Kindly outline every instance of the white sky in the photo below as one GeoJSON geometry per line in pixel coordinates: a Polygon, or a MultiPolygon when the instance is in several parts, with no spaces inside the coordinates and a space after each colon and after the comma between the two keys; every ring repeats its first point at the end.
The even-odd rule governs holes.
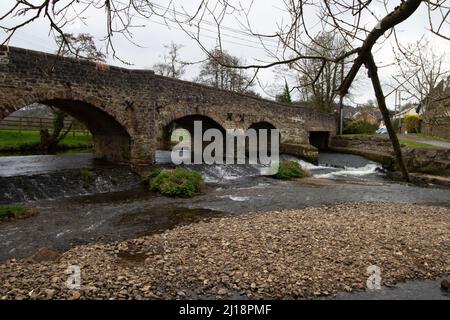
{"type": "MultiPolygon", "coordinates": [[[[169,28],[162,23],[162,19],[155,16],[149,20],[143,19],[135,20],[135,24],[145,24],[145,27],[133,29],[133,40],[141,46],[136,46],[125,40],[118,37],[114,42],[119,56],[133,65],[128,68],[138,69],[145,68],[151,68],[153,64],[161,61],[165,52],[164,45],[173,41],[184,46],[181,52],[183,60],[192,62],[204,59],[205,55],[196,43],[174,24],[169,28]]],[[[398,27],[400,40],[403,44],[419,40],[424,33],[438,53],[450,52],[450,42],[442,39],[427,32],[428,24],[427,8],[423,5],[412,17],[398,27]]],[[[53,53],[57,49],[52,36],[48,34],[49,28],[47,22],[41,19],[25,27],[16,33],[9,45],[53,53]]],[[[256,0],[251,12],[250,20],[254,29],[259,32],[273,33],[279,23],[286,19],[286,13],[282,11],[284,1],[278,0],[256,0]]],[[[224,30],[223,39],[224,49],[250,63],[256,59],[269,61],[265,51],[259,43],[257,38],[253,38],[237,33],[232,30],[224,30]]],[[[90,33],[96,38],[98,47],[101,48],[105,45],[99,40],[105,36],[106,17],[103,11],[90,10],[86,15],[85,25],[78,23],[69,27],[64,31],[72,33],[90,33]]],[[[369,99],[376,100],[363,68],[357,87],[352,90],[353,100],[346,103],[352,104],[365,102],[369,99]]],[[[381,46],[377,46],[374,52],[376,62],[380,65],[386,65],[393,62],[392,45],[389,40],[381,46]]],[[[206,47],[211,48],[217,44],[215,26],[203,25],[202,42],[206,47]]],[[[386,85],[393,82],[390,78],[395,72],[395,67],[380,68],[380,76],[383,82],[386,93],[392,90],[386,85]]],[[[274,69],[260,71],[259,77],[263,85],[281,85],[274,82],[275,78],[274,69]]],[[[186,10],[193,9],[200,0],[174,0],[181,11],[181,3],[186,10]]],[[[191,80],[198,75],[198,65],[188,67],[184,79],[191,80]]],[[[238,21],[230,17],[224,22],[225,26],[235,30],[239,28],[238,21]]],[[[0,13],[2,14],[16,1],[12,0],[2,0],[0,6],[0,13]]],[[[385,9],[381,5],[375,8],[374,14],[379,18],[385,15],[385,9]]],[[[376,20],[368,18],[366,22],[367,28],[372,29],[376,24],[376,20]]],[[[151,2],[167,7],[170,1],[164,0],[155,0],[151,2]]],[[[108,63],[119,66],[124,66],[120,61],[109,58],[108,63]]],[[[388,97],[388,104],[392,109],[394,102],[394,94],[388,97]]],[[[255,90],[267,97],[264,91],[257,86],[255,90]]],[[[446,68],[450,68],[450,61],[447,54],[446,68]]],[[[401,1],[389,1],[394,7],[401,1]]],[[[311,24],[316,19],[311,12],[311,24]]],[[[244,5],[251,1],[241,0],[244,5]]],[[[207,21],[212,21],[211,17],[205,17],[207,21]]],[[[448,34],[450,30],[444,30],[448,34]]],[[[42,2],[37,0],[33,2],[42,2]]]]}

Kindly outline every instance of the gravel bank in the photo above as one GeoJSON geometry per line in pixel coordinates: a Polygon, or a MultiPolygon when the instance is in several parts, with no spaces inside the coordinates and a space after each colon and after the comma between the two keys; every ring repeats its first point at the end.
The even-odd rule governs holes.
{"type": "Polygon", "coordinates": [[[10,261],[0,265],[0,299],[46,299],[55,298],[84,299],[111,299],[206,298],[306,298],[333,294],[339,291],[349,291],[366,288],[367,268],[373,264],[381,268],[382,285],[390,286],[402,280],[433,278],[450,273],[450,208],[398,204],[360,203],[266,213],[254,213],[232,217],[214,219],[175,228],[164,233],[112,244],[97,244],[76,247],[64,253],[54,261],[35,262],[29,261],[10,261]],[[70,290],[64,285],[68,277],[66,273],[67,265],[78,265],[81,269],[81,290],[70,290]]]}

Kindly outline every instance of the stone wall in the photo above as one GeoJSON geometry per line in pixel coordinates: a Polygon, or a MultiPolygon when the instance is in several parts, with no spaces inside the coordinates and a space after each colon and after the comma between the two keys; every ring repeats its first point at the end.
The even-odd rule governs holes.
{"type": "MultiPolygon", "coordinates": [[[[395,163],[395,155],[390,140],[385,137],[367,136],[337,136],[331,139],[331,149],[336,151],[357,154],[381,163],[389,169],[393,170],[397,169],[395,163]]],[[[407,167],[409,171],[414,172],[438,175],[443,176],[450,176],[450,150],[442,149],[414,148],[410,148],[402,145],[403,156],[407,167]]]]}
{"type": "Polygon", "coordinates": [[[388,154],[388,153],[392,152],[392,145],[390,141],[387,137],[383,136],[377,137],[379,136],[346,135],[341,136],[336,136],[332,138],[331,143],[332,147],[343,147],[348,148],[370,150],[380,152],[388,154]]]}
{"type": "Polygon", "coordinates": [[[152,82],[154,76],[152,71],[135,71],[101,65],[90,62],[67,58],[57,57],[53,55],[16,48],[8,47],[0,47],[0,52],[6,53],[8,63],[0,65],[0,119],[5,117],[16,110],[36,102],[60,108],[86,125],[94,136],[94,140],[98,145],[96,155],[116,161],[125,162],[153,159],[154,139],[149,138],[149,134],[153,133],[154,121],[153,113],[147,102],[153,100],[153,95],[148,89],[148,84],[152,82]],[[126,142],[118,150],[109,144],[111,140],[126,142]]]}
{"type": "Polygon", "coordinates": [[[153,163],[155,150],[163,136],[163,128],[174,120],[190,115],[200,115],[213,120],[224,129],[248,129],[253,123],[268,122],[281,131],[281,143],[304,145],[309,145],[309,132],[320,131],[330,132],[332,136],[336,131],[336,119],[333,115],[302,107],[294,107],[254,97],[213,88],[198,84],[155,75],[152,71],[126,69],[43,53],[17,48],[2,46],[0,50],[0,119],[25,106],[35,103],[40,103],[60,108],[86,125],[94,136],[95,152],[96,156],[119,162],[153,163]]]}
{"type": "Polygon", "coordinates": [[[445,118],[442,122],[431,125],[429,124],[422,123],[421,130],[421,132],[445,139],[446,139],[450,140],[450,118],[446,119],[445,118]]]}

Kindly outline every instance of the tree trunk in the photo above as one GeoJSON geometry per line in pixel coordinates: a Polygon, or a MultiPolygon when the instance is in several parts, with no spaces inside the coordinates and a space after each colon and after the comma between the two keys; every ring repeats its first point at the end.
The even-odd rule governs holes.
{"type": "Polygon", "coordinates": [[[52,137],[49,132],[48,129],[41,129],[40,132],[40,148],[47,154],[52,147],[53,141],[52,137]]]}
{"type": "Polygon", "coordinates": [[[72,124],[69,127],[64,133],[61,133],[64,128],[64,122],[66,115],[63,111],[59,110],[53,110],[54,117],[53,126],[53,131],[51,135],[48,129],[40,129],[40,148],[46,152],[46,153],[50,153],[56,150],[58,143],[67,135],[71,128],[72,124]]]}
{"type": "Polygon", "coordinates": [[[366,56],[366,67],[368,68],[369,76],[372,82],[372,83],[380,110],[382,114],[386,127],[390,137],[396,157],[398,165],[402,173],[403,179],[409,183],[409,174],[404,161],[399,141],[389,116],[389,111],[386,105],[385,98],[378,75],[377,67],[373,58],[373,56],[371,53],[366,56]]]}

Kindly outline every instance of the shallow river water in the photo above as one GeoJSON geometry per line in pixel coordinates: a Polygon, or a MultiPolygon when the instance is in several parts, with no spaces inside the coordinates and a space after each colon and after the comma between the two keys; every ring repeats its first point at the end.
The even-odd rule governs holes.
{"type": "MultiPolygon", "coordinates": [[[[18,186],[10,179],[35,179],[35,188],[42,189],[54,175],[65,175],[85,167],[100,170],[101,187],[94,186],[91,191],[74,187],[62,194],[57,192],[65,186],[54,187],[56,192],[43,194],[31,189],[18,188],[30,198],[24,205],[39,208],[39,215],[29,219],[0,224],[0,261],[12,258],[23,258],[29,256],[42,246],[63,251],[75,245],[101,241],[111,241],[122,240],[163,231],[180,224],[190,223],[223,215],[233,215],[250,212],[300,208],[311,206],[331,205],[336,203],[365,201],[427,204],[450,207],[450,190],[433,186],[422,187],[385,180],[380,165],[357,156],[322,154],[318,166],[298,160],[314,176],[303,181],[281,181],[259,175],[259,166],[192,166],[192,168],[201,171],[207,182],[207,192],[191,199],[172,199],[152,194],[139,185],[137,177],[121,169],[100,167],[92,160],[91,155],[85,155],[6,157],[0,158],[0,195],[5,203],[5,192],[13,199],[18,186]],[[108,177],[122,174],[122,183],[112,183],[108,177]],[[47,175],[47,180],[40,180],[42,175],[47,175]],[[113,175],[107,170],[115,170],[113,175]]],[[[437,281],[414,282],[374,293],[338,294],[337,299],[356,298],[450,298],[437,289],[437,281]]],[[[159,154],[160,162],[167,156],[159,154]]]]}

